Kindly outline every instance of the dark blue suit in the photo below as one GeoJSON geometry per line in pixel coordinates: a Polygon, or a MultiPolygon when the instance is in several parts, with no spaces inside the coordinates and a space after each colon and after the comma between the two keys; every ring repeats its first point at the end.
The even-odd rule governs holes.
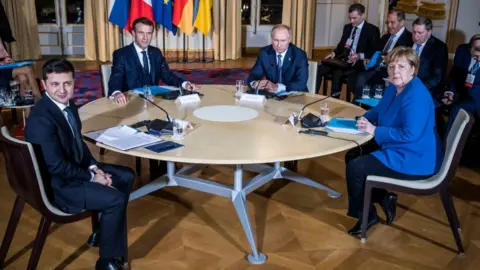
{"type": "Polygon", "coordinates": [[[161,80],[166,84],[171,86],[180,87],[185,80],[177,75],[169,69],[167,62],[159,49],[150,45],[148,48],[148,55],[150,66],[150,71],[149,78],[145,78],[142,65],[141,64],[136,50],[133,43],[117,50],[113,54],[112,72],[108,83],[109,91],[109,97],[114,91],[119,90],[123,92],[131,89],[142,87],[149,84],[158,85],[159,80],[161,80]]]}
{"type": "Polygon", "coordinates": [[[439,95],[443,95],[444,79],[448,61],[448,50],[446,44],[437,38],[432,35],[427,41],[424,47],[420,56],[420,64],[417,76],[418,76],[430,92],[435,99],[439,95]]]}
{"type": "MultiPolygon", "coordinates": [[[[308,91],[307,87],[308,75],[308,62],[306,54],[303,50],[290,43],[287,51],[283,60],[282,71],[282,82],[280,82],[286,86],[286,91],[308,91]]],[[[263,79],[271,80],[274,83],[279,83],[277,72],[277,58],[276,53],[271,44],[261,49],[260,54],[251,70],[247,81],[249,85],[253,81],[263,79]]]]}
{"type": "Polygon", "coordinates": [[[453,92],[458,102],[453,105],[449,118],[446,132],[448,133],[459,110],[463,109],[477,116],[480,116],[480,69],[475,72],[475,79],[473,83],[473,87],[469,88],[465,86],[465,82],[470,64],[472,59],[468,44],[463,44],[458,46],[455,54],[453,66],[452,65],[450,76],[450,84],[449,91],[453,92]]]}
{"type": "MultiPolygon", "coordinates": [[[[111,258],[124,256],[126,249],[126,208],[130,192],[132,188],[134,179],[133,171],[127,167],[98,163],[91,154],[85,142],[81,142],[81,150],[77,145],[71,128],[60,108],[45,94],[34,106],[25,126],[25,137],[34,147],[48,194],[55,202],[59,208],[68,213],[77,213],[85,209],[102,213],[100,231],[100,258],[111,258]],[[91,182],[91,174],[88,168],[92,165],[96,165],[104,171],[112,175],[112,185],[116,189],[91,182]]],[[[81,122],[74,104],[70,102],[70,107],[77,125],[81,131],[81,122]]]]}

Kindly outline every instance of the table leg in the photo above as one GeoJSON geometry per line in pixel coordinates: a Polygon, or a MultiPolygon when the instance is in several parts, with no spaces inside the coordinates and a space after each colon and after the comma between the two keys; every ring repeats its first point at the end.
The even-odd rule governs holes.
{"type": "Polygon", "coordinates": [[[232,192],[232,201],[247,238],[251,247],[252,251],[248,256],[248,261],[253,264],[264,264],[266,261],[266,257],[263,253],[259,253],[256,246],[248,213],[246,200],[244,192],[242,191],[243,187],[243,173],[241,165],[236,165],[234,176],[234,189],[232,192]]]}

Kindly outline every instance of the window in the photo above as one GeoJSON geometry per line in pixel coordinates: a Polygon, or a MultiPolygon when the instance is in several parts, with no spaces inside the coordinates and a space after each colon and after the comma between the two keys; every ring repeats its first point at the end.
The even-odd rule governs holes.
{"type": "Polygon", "coordinates": [[[56,24],[57,22],[56,17],[55,0],[35,0],[35,4],[37,15],[37,20],[38,24],[56,24]]]}
{"type": "Polygon", "coordinates": [[[64,0],[66,1],[65,6],[66,10],[67,24],[83,24],[84,22],[84,0],[64,0]]]}
{"type": "Polygon", "coordinates": [[[243,25],[250,25],[251,23],[251,0],[242,0],[241,12],[242,24],[243,25]]]}
{"type": "Polygon", "coordinates": [[[282,15],[283,7],[282,9],[283,4],[283,0],[261,0],[260,11],[260,25],[272,25],[281,24],[282,20],[282,15]]]}
{"type": "Polygon", "coordinates": [[[283,0],[242,0],[241,11],[242,25],[252,25],[252,23],[256,25],[274,25],[282,23],[283,0]]]}

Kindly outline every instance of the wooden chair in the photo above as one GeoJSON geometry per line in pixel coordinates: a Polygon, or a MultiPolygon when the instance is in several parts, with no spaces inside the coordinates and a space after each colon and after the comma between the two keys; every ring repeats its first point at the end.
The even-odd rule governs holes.
{"type": "Polygon", "coordinates": [[[51,203],[47,195],[48,190],[45,189],[41,174],[34,150],[31,144],[11,137],[6,127],[1,127],[0,144],[4,157],[6,170],[9,183],[12,189],[17,195],[15,202],[0,249],[0,269],[3,269],[6,257],[23,210],[25,202],[30,205],[42,215],[42,216],[29,261],[28,265],[26,269],[36,269],[38,264],[39,259],[52,222],[59,223],[70,223],[82,220],[91,217],[93,230],[98,227],[98,218],[96,213],[86,211],[76,214],[70,214],[63,212],[51,203]]]}
{"type": "Polygon", "coordinates": [[[439,193],[441,200],[449,221],[452,232],[456,242],[459,253],[464,255],[464,249],[459,232],[460,226],[458,218],[451,196],[448,191],[448,186],[454,177],[467,139],[474,121],[472,116],[462,109],[457,115],[446,140],[445,152],[443,162],[438,173],[427,179],[415,181],[408,181],[371,175],[367,177],[364,201],[361,239],[364,243],[366,239],[366,232],[371,196],[372,188],[383,188],[389,190],[395,190],[401,192],[418,195],[429,195],[439,193]]]}

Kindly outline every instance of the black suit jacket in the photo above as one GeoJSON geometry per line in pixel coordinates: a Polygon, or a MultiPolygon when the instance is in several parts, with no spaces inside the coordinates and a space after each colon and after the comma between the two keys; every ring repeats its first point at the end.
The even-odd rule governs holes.
{"type": "Polygon", "coordinates": [[[447,65],[448,61],[448,50],[446,44],[437,38],[433,36],[431,36],[426,43],[420,56],[420,64],[418,73],[418,77],[421,79],[424,84],[434,97],[437,95],[442,94],[443,96],[444,79],[447,65]]]}
{"type": "Polygon", "coordinates": [[[9,22],[7,17],[3,6],[1,2],[0,3],[0,37],[2,40],[2,42],[10,43],[15,41],[14,37],[13,37],[9,22]]]}
{"type": "MultiPolygon", "coordinates": [[[[109,89],[109,96],[116,90],[124,91],[131,90],[135,88],[139,88],[144,86],[143,73],[143,69],[134,46],[133,43],[117,50],[113,54],[112,72],[108,83],[109,89]]],[[[171,86],[180,87],[185,80],[177,75],[169,69],[167,62],[159,49],[150,45],[148,48],[148,54],[150,65],[150,71],[151,79],[154,85],[157,85],[160,79],[166,84],[171,86]]]]}
{"type": "MultiPolygon", "coordinates": [[[[412,33],[405,28],[404,32],[402,34],[398,39],[394,47],[394,48],[399,46],[412,47],[413,43],[412,37],[412,33]]],[[[391,35],[388,33],[381,37],[380,41],[377,45],[376,51],[383,51],[383,50],[387,43],[391,35]]]]}
{"type": "MultiPolygon", "coordinates": [[[[290,43],[282,64],[282,81],[285,86],[287,91],[308,91],[307,87],[308,75],[308,62],[306,54],[303,50],[290,43]]],[[[278,83],[277,68],[277,60],[276,53],[271,44],[261,49],[260,54],[250,72],[247,81],[249,85],[253,81],[265,78],[275,83],[278,83]]]]}
{"type": "MultiPolygon", "coordinates": [[[[364,53],[366,59],[370,59],[375,52],[375,49],[380,38],[379,28],[365,21],[361,31],[356,50],[356,53],[364,53]]],[[[343,29],[343,31],[341,39],[334,51],[337,56],[342,53],[344,49],[345,44],[350,36],[353,28],[352,24],[346,24],[343,29]]]]}
{"type": "MultiPolygon", "coordinates": [[[[76,152],[75,145],[75,140],[71,129],[63,113],[55,103],[47,96],[43,95],[41,99],[34,106],[27,120],[25,128],[25,139],[34,146],[35,151],[45,185],[47,188],[49,183],[52,188],[54,200],[66,211],[73,213],[81,211],[85,205],[85,189],[82,184],[91,180],[91,174],[87,167],[98,164],[91,154],[85,142],[82,143],[83,149],[81,158],[76,152]]],[[[72,100],[70,106],[81,130],[81,120],[72,100]]]]}

